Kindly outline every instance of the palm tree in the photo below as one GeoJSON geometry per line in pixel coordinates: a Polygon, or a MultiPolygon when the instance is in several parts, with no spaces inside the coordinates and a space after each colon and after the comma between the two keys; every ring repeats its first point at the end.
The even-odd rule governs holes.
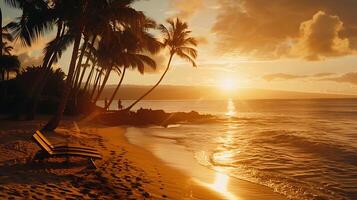
{"type": "MultiPolygon", "coordinates": [[[[94,44],[90,44],[89,47],[92,48],[88,51],[86,56],[91,60],[92,64],[92,66],[89,74],[86,81],[85,85],[83,89],[84,92],[87,92],[87,87],[88,89],[88,93],[90,89],[89,88],[91,87],[88,87],[90,83],[93,76],[94,72],[96,69],[97,62],[96,55],[96,49],[94,48],[94,44]]],[[[96,78],[96,75],[95,76],[96,78]]]]}
{"type": "MultiPolygon", "coordinates": [[[[75,70],[79,47],[82,35],[104,35],[108,32],[115,30],[117,28],[126,28],[123,25],[127,24],[131,27],[140,27],[142,23],[146,18],[144,14],[130,7],[130,4],[135,0],[113,0],[109,1],[105,0],[84,0],[82,1],[60,1],[61,3],[65,2],[63,8],[71,9],[75,8],[75,12],[70,12],[69,16],[65,16],[69,28],[73,30],[73,34],[75,39],[73,49],[69,70],[66,82],[66,87],[60,102],[56,115],[45,125],[44,130],[52,130],[57,127],[62,117],[67,101],[70,92],[75,70]]],[[[68,11],[63,10],[63,13],[68,13],[68,11]]],[[[108,68],[113,67],[109,65],[108,68]]]]}
{"type": "Polygon", "coordinates": [[[5,74],[7,74],[7,79],[9,79],[9,73],[12,72],[18,72],[20,68],[20,62],[17,56],[9,55],[3,55],[1,56],[0,57],[0,67],[1,79],[4,80],[5,80],[5,74]]]}
{"type": "Polygon", "coordinates": [[[52,71],[52,65],[58,61],[62,54],[72,42],[73,38],[69,33],[65,33],[65,28],[62,23],[57,23],[57,34],[55,38],[47,44],[44,50],[45,55],[44,58],[43,63],[40,67],[44,69],[40,71],[40,73],[32,88],[31,89],[27,105],[30,107],[26,115],[26,120],[33,120],[35,117],[40,97],[44,88],[46,87],[47,81],[52,71]]]}
{"type": "MultiPolygon", "coordinates": [[[[160,49],[161,45],[154,36],[147,32],[148,30],[156,27],[156,23],[150,19],[144,18],[141,22],[140,26],[136,27],[131,26],[123,25],[124,30],[116,28],[112,31],[108,31],[104,36],[100,42],[98,46],[98,51],[97,51],[99,63],[103,66],[106,66],[107,71],[102,85],[99,91],[93,101],[94,103],[99,99],[111,72],[113,69],[122,67],[131,67],[139,70],[142,74],[144,71],[144,65],[146,64],[152,67],[156,68],[156,63],[149,57],[139,53],[147,51],[151,53],[157,53],[160,49]]],[[[116,92],[119,88],[114,91],[116,92]]]]}
{"type": "Polygon", "coordinates": [[[166,68],[160,79],[158,81],[153,87],[128,107],[124,110],[129,110],[154,90],[161,82],[168,71],[170,67],[172,59],[173,59],[174,55],[178,55],[179,57],[184,59],[190,62],[194,66],[192,67],[197,67],[195,60],[197,57],[197,50],[191,46],[197,46],[197,42],[195,38],[190,37],[191,32],[188,28],[187,23],[183,22],[177,18],[175,21],[171,20],[167,20],[168,24],[169,24],[169,28],[168,28],[161,24],[159,27],[160,31],[164,34],[164,38],[163,45],[169,48],[170,55],[168,63],[166,68]]]}
{"type": "MultiPolygon", "coordinates": [[[[58,42],[60,36],[64,34],[64,28],[62,21],[58,17],[59,12],[54,9],[52,2],[45,0],[35,0],[31,1],[23,0],[5,0],[6,3],[15,8],[22,9],[22,15],[14,21],[9,23],[6,27],[15,39],[20,39],[23,45],[27,46],[31,46],[36,40],[52,30],[54,24],[57,24],[58,31],[55,39],[48,44],[53,44],[58,42]]],[[[31,110],[36,110],[36,106],[40,95],[47,82],[47,79],[50,73],[52,64],[59,59],[53,55],[58,53],[60,58],[61,52],[59,54],[56,49],[52,47],[52,51],[45,50],[45,54],[42,66],[41,67],[47,70],[41,70],[39,75],[35,81],[31,85],[28,92],[28,96],[20,107],[24,107],[24,105],[33,105],[31,110]]],[[[27,118],[31,119],[33,114],[30,111],[27,115],[27,118]]]]}
{"type": "Polygon", "coordinates": [[[109,100],[107,105],[105,106],[104,110],[107,110],[113,101],[123,81],[125,75],[126,69],[130,67],[134,69],[139,69],[139,70],[142,74],[144,71],[144,65],[146,64],[151,67],[155,69],[156,68],[156,64],[155,61],[148,56],[136,53],[126,53],[121,56],[121,57],[124,63],[123,64],[123,69],[121,74],[121,78],[118,84],[109,100]],[[127,58],[122,58],[125,57],[127,58]]]}
{"type": "Polygon", "coordinates": [[[93,80],[94,82],[93,81],[93,86],[92,90],[90,94],[90,99],[93,99],[98,86],[100,85],[100,79],[101,77],[104,73],[104,68],[97,67],[96,69],[96,73],[93,80]]]}
{"type": "MultiPolygon", "coordinates": [[[[78,92],[81,86],[81,84],[83,80],[86,70],[89,66],[89,62],[91,57],[90,56],[91,52],[88,52],[86,62],[85,60],[85,64],[82,64],[83,69],[82,71],[79,79],[75,85],[74,89],[75,93],[75,95],[74,95],[75,97],[78,92]]],[[[91,42],[87,44],[87,46],[91,44],[93,44],[96,39],[96,36],[93,37],[91,42]]],[[[93,50],[91,49],[93,48],[89,48],[89,51],[93,50]]],[[[86,54],[85,50],[84,53],[85,54],[86,54]]]]}

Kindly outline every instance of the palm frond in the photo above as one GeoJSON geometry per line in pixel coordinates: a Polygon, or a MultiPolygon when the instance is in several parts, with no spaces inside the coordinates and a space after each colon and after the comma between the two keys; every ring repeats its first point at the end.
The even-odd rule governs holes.
{"type": "Polygon", "coordinates": [[[179,57],[191,63],[193,67],[197,67],[195,60],[191,57],[183,52],[179,50],[175,53],[179,56],[179,57]]]}
{"type": "Polygon", "coordinates": [[[184,47],[179,47],[178,50],[184,53],[189,55],[191,57],[195,59],[195,57],[196,59],[198,55],[197,50],[191,47],[182,46],[184,47]]]}
{"type": "Polygon", "coordinates": [[[53,55],[54,56],[54,62],[58,62],[58,61],[61,57],[63,52],[72,44],[74,40],[74,36],[70,33],[68,33],[62,36],[63,37],[53,39],[53,40],[46,44],[46,46],[43,51],[44,55],[45,55],[44,59],[48,58],[53,55]]]}

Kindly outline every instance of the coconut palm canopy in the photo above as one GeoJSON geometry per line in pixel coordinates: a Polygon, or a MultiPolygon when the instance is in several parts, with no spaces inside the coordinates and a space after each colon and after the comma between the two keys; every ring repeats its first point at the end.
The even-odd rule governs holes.
{"type": "MultiPolygon", "coordinates": [[[[165,40],[163,44],[152,34],[152,30],[160,30],[156,22],[148,17],[141,11],[136,10],[132,6],[133,0],[82,0],[78,1],[60,0],[49,1],[43,0],[30,1],[22,0],[5,0],[9,6],[22,10],[22,14],[4,27],[16,41],[21,41],[22,46],[31,46],[45,36],[55,32],[53,39],[49,41],[43,50],[44,57],[42,66],[45,70],[39,71],[40,74],[30,90],[27,104],[32,105],[32,112],[28,115],[28,119],[34,118],[38,103],[43,89],[54,64],[58,62],[67,48],[73,48],[66,80],[66,85],[60,100],[57,114],[44,128],[48,130],[54,129],[58,124],[69,100],[76,102],[80,95],[87,92],[90,97],[89,101],[95,103],[100,97],[110,77],[116,72],[121,76],[118,86],[112,96],[112,102],[124,78],[126,69],[136,70],[144,75],[146,67],[156,68],[158,63],[150,56],[157,53],[166,46],[170,46],[170,54],[176,54],[181,57],[188,60],[195,66],[196,50],[186,45],[196,45],[196,41],[190,35],[187,24],[177,20],[173,28],[181,34],[171,33],[175,41],[175,45],[169,44],[165,40]],[[87,78],[85,76],[87,69],[90,69],[87,78]]],[[[155,87],[161,82],[161,78],[155,87]]],[[[11,47],[5,50],[10,51],[11,47]]]]}

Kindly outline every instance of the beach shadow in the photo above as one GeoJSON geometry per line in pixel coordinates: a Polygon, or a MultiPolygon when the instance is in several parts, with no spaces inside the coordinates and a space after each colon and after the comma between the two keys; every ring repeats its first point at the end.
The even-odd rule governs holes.
{"type": "Polygon", "coordinates": [[[69,181],[73,179],[77,173],[84,172],[86,171],[88,164],[87,162],[80,160],[82,161],[68,163],[64,162],[42,162],[44,163],[30,162],[9,164],[9,161],[0,166],[0,184],[34,184],[57,183],[65,181],[69,181]]]}

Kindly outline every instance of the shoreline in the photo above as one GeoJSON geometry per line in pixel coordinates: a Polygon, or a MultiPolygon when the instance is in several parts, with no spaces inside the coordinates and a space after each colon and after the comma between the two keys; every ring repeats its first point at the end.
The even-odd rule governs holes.
{"type": "MultiPolygon", "coordinates": [[[[220,198],[233,200],[238,199],[288,199],[281,194],[275,192],[270,188],[259,184],[236,178],[202,165],[194,158],[194,154],[186,149],[186,147],[176,144],[174,139],[160,138],[143,133],[140,128],[129,127],[124,134],[128,142],[138,147],[144,149],[160,160],[166,166],[186,175],[192,181],[199,186],[215,193],[220,196],[220,198]]],[[[199,156],[205,156],[204,154],[199,156]]]]}
{"type": "Polygon", "coordinates": [[[142,170],[148,180],[149,183],[143,186],[154,199],[225,199],[215,192],[208,189],[192,181],[190,177],[183,173],[164,164],[159,158],[155,157],[152,153],[145,149],[130,143],[125,136],[125,128],[121,127],[105,127],[98,130],[98,134],[103,135],[104,142],[125,149],[126,153],[126,158],[131,165],[142,170]]]}

